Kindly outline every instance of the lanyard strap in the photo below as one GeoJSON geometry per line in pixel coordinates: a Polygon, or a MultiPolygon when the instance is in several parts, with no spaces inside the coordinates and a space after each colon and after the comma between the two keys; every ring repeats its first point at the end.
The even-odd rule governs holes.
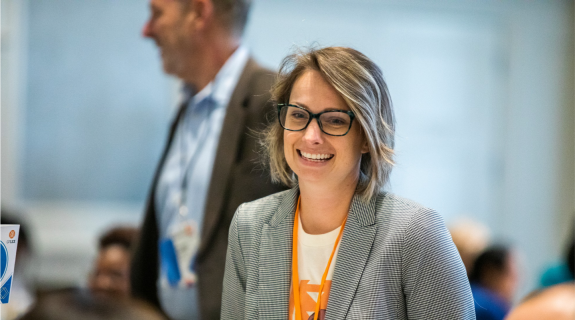
{"type": "MultiPolygon", "coordinates": [[[[208,108],[203,120],[200,122],[200,126],[195,145],[193,150],[190,151],[191,155],[187,163],[185,161],[188,155],[186,153],[186,139],[188,112],[197,112],[193,110],[186,110],[183,116],[182,121],[179,126],[180,144],[179,148],[180,154],[180,168],[182,179],[180,186],[180,204],[178,211],[181,217],[187,217],[189,211],[187,205],[188,176],[193,167],[197,164],[199,158],[210,131],[211,123],[211,116],[215,106],[200,106],[202,105],[189,106],[192,101],[188,100],[188,107],[199,108],[208,108]]],[[[210,103],[211,96],[208,96],[199,103],[210,103]]]]}
{"type": "MultiPolygon", "coordinates": [[[[292,257],[292,285],[294,297],[295,316],[296,320],[302,320],[301,313],[301,304],[299,284],[298,255],[297,249],[298,247],[298,238],[299,216],[299,210],[301,197],[298,197],[298,201],[295,214],[293,232],[292,257]]],[[[343,222],[329,259],[321,281],[314,313],[314,320],[318,320],[321,302],[321,298],[324,286],[333,257],[340,241],[347,218],[347,215],[343,222]]]]}

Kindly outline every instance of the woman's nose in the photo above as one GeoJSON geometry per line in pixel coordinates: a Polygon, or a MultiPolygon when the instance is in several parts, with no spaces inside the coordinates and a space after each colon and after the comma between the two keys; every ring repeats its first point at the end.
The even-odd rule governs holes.
{"type": "Polygon", "coordinates": [[[322,132],[320,128],[319,124],[316,119],[312,119],[312,120],[309,124],[305,130],[304,135],[304,140],[310,143],[317,144],[322,143],[323,141],[322,136],[322,132]]]}

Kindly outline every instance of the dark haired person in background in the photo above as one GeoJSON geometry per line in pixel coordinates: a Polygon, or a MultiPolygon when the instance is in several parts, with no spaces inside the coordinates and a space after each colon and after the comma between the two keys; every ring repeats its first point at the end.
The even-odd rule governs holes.
{"type": "Polygon", "coordinates": [[[108,231],[100,237],[98,255],[95,262],[94,269],[89,279],[89,287],[92,292],[96,294],[101,294],[124,298],[130,296],[130,285],[129,278],[131,254],[138,234],[138,229],[131,227],[117,227],[108,231]]]}
{"type": "Polygon", "coordinates": [[[143,30],[143,35],[154,40],[160,50],[165,72],[178,78],[183,82],[183,99],[170,130],[168,141],[155,174],[147,202],[139,245],[133,259],[131,275],[132,294],[136,297],[144,299],[161,308],[173,319],[219,319],[223,278],[229,226],[236,208],[242,203],[282,190],[281,186],[272,184],[269,176],[257,164],[257,140],[249,134],[251,129],[257,130],[266,123],[270,87],[275,73],[261,67],[251,58],[247,48],[241,44],[251,0],[150,0],[151,15],[143,30]]]}
{"type": "Polygon", "coordinates": [[[568,269],[571,275],[571,279],[572,281],[575,277],[575,236],[568,250],[567,255],[567,261],[568,269]]]}
{"type": "Polygon", "coordinates": [[[547,287],[566,282],[572,282],[575,278],[574,268],[575,258],[575,229],[571,233],[569,241],[567,247],[567,249],[560,262],[546,269],[542,275],[540,281],[541,287],[547,287]]]}
{"type": "Polygon", "coordinates": [[[501,245],[495,245],[488,248],[478,256],[469,275],[473,295],[475,302],[475,310],[477,320],[503,320],[510,308],[518,283],[518,269],[514,254],[509,247],[501,245]]]}
{"type": "Polygon", "coordinates": [[[124,299],[115,299],[109,296],[95,295],[88,291],[77,289],[64,289],[46,293],[42,295],[32,309],[18,320],[168,320],[151,306],[141,301],[135,301],[128,298],[124,299]]]}

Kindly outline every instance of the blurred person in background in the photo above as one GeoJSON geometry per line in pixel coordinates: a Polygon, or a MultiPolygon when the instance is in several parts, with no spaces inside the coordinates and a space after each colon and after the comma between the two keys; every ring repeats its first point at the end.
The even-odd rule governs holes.
{"type": "Polygon", "coordinates": [[[130,268],[131,254],[134,248],[134,244],[137,239],[138,229],[133,227],[115,227],[106,232],[100,237],[98,255],[88,282],[89,289],[95,294],[101,294],[124,298],[130,296],[130,268]]]}
{"type": "Polygon", "coordinates": [[[552,266],[547,269],[541,276],[540,283],[542,287],[546,287],[565,282],[573,281],[575,277],[574,269],[575,257],[575,230],[572,230],[570,237],[570,242],[569,242],[562,261],[558,264],[552,266]]]}
{"type": "Polygon", "coordinates": [[[528,296],[526,299],[510,312],[506,320],[571,320],[575,319],[575,282],[571,282],[555,285],[542,290],[528,296]]]}
{"type": "Polygon", "coordinates": [[[516,258],[513,252],[508,246],[500,245],[495,245],[489,247],[477,257],[469,276],[472,291],[475,302],[475,310],[477,320],[503,320],[510,308],[518,286],[519,276],[518,268],[516,258]]]}
{"type": "Polygon", "coordinates": [[[4,304],[0,307],[1,320],[10,320],[15,319],[29,308],[34,301],[35,292],[32,266],[33,252],[30,236],[30,230],[24,220],[19,218],[21,216],[18,213],[9,211],[2,207],[0,215],[1,224],[16,224],[20,225],[15,264],[13,282],[10,295],[10,303],[4,304]]]}
{"type": "Polygon", "coordinates": [[[261,67],[251,58],[247,48],[240,44],[247,19],[251,0],[150,0],[151,15],[143,29],[143,35],[153,40],[160,50],[165,72],[178,78],[183,82],[183,99],[170,130],[167,143],[154,176],[147,202],[142,230],[131,268],[131,280],[132,294],[162,308],[172,319],[219,319],[223,278],[229,226],[236,208],[241,204],[284,189],[278,185],[273,185],[269,176],[257,163],[257,141],[249,129],[259,130],[266,122],[270,87],[275,73],[261,67]]]}
{"type": "Polygon", "coordinates": [[[457,248],[467,272],[469,274],[478,255],[486,249],[489,243],[490,239],[489,229],[483,224],[477,221],[467,218],[458,220],[449,226],[449,230],[453,241],[457,248]]]}
{"type": "Polygon", "coordinates": [[[20,320],[168,320],[150,305],[140,301],[136,301],[128,298],[124,299],[114,299],[113,297],[98,295],[94,295],[89,291],[78,289],[66,289],[43,293],[31,310],[20,318],[20,320]]]}
{"type": "Polygon", "coordinates": [[[570,273],[572,281],[575,277],[575,236],[567,253],[567,266],[570,273]]]}

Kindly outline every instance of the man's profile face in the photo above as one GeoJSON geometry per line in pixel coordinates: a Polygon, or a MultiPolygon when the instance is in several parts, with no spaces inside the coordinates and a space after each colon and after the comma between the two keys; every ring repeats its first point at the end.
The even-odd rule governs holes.
{"type": "Polygon", "coordinates": [[[186,64],[193,52],[190,46],[191,38],[189,24],[182,7],[181,1],[173,0],[151,0],[150,5],[151,14],[149,19],[144,26],[142,32],[143,36],[149,38],[153,39],[160,50],[164,69],[166,73],[180,77],[187,72],[186,68],[186,64]]]}

